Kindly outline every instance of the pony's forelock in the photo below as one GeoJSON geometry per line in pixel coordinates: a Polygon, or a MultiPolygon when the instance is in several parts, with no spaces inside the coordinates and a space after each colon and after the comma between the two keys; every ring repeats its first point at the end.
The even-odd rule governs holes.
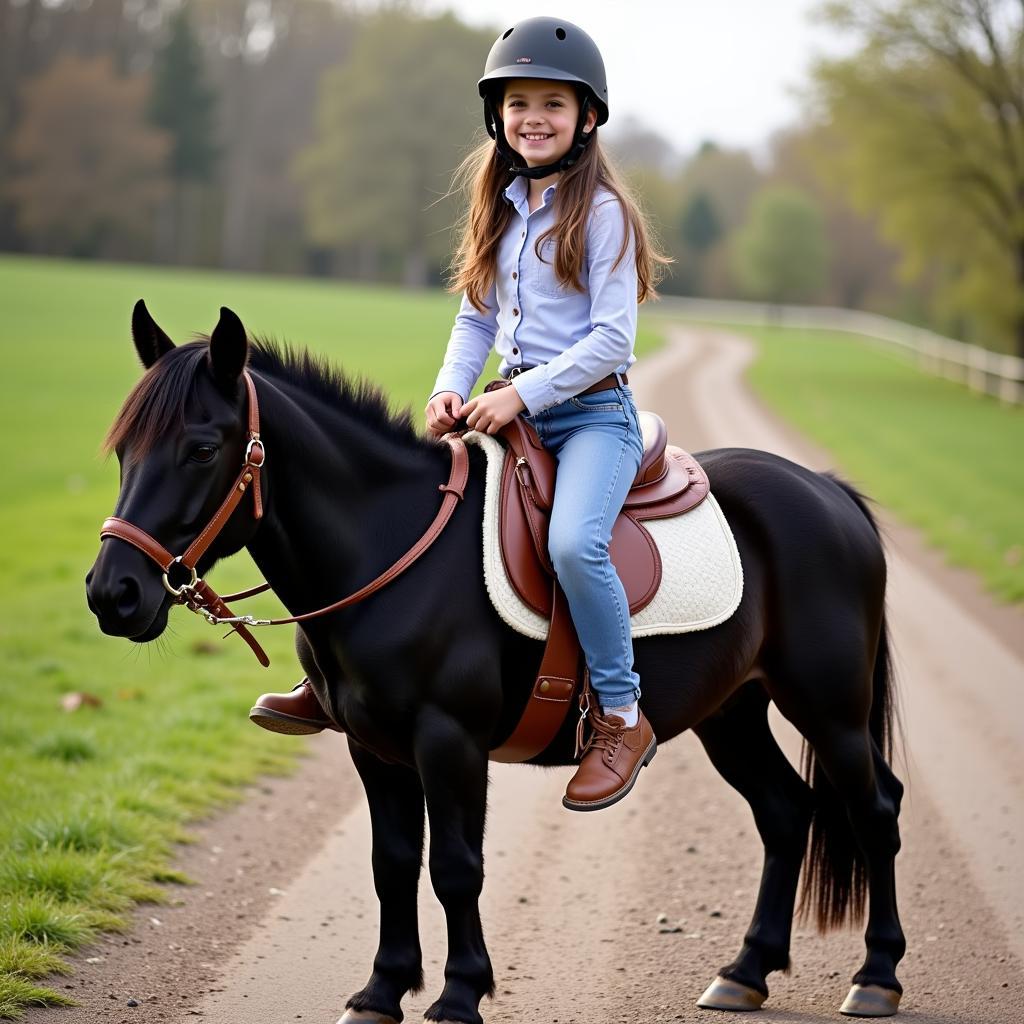
{"type": "Polygon", "coordinates": [[[138,461],[151,451],[160,437],[166,434],[171,423],[184,423],[184,410],[186,401],[193,388],[196,375],[207,354],[208,342],[195,341],[181,345],[166,353],[150,367],[129,394],[105,437],[104,446],[106,453],[124,449],[132,461],[138,461]]]}

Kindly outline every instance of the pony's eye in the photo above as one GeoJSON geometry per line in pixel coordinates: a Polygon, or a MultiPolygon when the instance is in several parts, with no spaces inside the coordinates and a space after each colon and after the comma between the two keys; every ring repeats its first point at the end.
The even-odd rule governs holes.
{"type": "Polygon", "coordinates": [[[196,446],[190,454],[190,460],[203,463],[209,462],[215,457],[218,449],[213,445],[206,444],[196,446]]]}

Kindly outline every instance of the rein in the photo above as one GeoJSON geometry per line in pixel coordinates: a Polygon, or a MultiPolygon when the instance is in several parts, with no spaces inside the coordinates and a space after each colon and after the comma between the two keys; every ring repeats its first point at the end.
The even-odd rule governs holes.
{"type": "Polygon", "coordinates": [[[306,621],[360,602],[382,588],[409,568],[440,536],[464,493],[469,473],[469,458],[464,440],[456,434],[446,434],[443,439],[450,447],[452,464],[448,481],[437,488],[445,494],[440,510],[421,538],[404,554],[378,577],[355,592],[325,607],[295,616],[273,619],[257,619],[250,615],[234,616],[226,602],[241,600],[272,589],[268,583],[224,597],[219,596],[208,583],[198,578],[197,563],[217,537],[250,488],[252,492],[254,518],[258,521],[264,516],[259,474],[266,462],[266,449],[260,438],[259,412],[255,385],[248,371],[242,371],[248,397],[248,439],[241,469],[228,494],[209,522],[182,555],[173,555],[145,530],[119,517],[108,517],[101,526],[100,538],[115,537],[130,544],[157,563],[163,571],[162,583],[175,602],[204,617],[212,625],[230,625],[247,644],[264,667],[270,666],[269,658],[247,627],[281,625],[306,621]],[[191,576],[177,587],[169,577],[176,564],[180,566],[191,576]]]}

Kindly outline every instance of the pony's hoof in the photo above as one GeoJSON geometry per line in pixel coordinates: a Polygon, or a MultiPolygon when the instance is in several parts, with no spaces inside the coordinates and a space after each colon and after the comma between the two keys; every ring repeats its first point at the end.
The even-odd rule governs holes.
{"type": "Polygon", "coordinates": [[[848,1016],[865,1017],[880,1017],[891,1016],[897,1013],[901,997],[899,992],[876,985],[863,985],[854,984],[840,1009],[840,1013],[848,1016]]]}
{"type": "Polygon", "coordinates": [[[392,1016],[373,1011],[348,1009],[338,1021],[337,1024],[399,1024],[392,1016]]]}
{"type": "Polygon", "coordinates": [[[697,1006],[701,1008],[738,1012],[760,1010],[767,996],[756,990],[732,980],[718,976],[698,1000],[697,1006]]]}

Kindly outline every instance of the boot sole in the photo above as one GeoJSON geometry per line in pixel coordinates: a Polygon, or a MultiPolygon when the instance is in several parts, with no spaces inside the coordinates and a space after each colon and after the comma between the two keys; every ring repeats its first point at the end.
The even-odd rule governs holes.
{"type": "Polygon", "coordinates": [[[652,738],[647,750],[638,762],[631,776],[621,788],[608,796],[595,801],[584,802],[571,800],[567,797],[563,796],[562,802],[564,807],[570,810],[583,812],[603,809],[612,805],[628,795],[634,785],[639,774],[640,769],[648,765],[653,759],[657,750],[656,740],[652,738]]]}
{"type": "Polygon", "coordinates": [[[269,731],[281,734],[292,735],[302,735],[315,734],[333,727],[325,723],[308,720],[278,712],[255,705],[250,711],[249,718],[255,724],[269,731]]]}

